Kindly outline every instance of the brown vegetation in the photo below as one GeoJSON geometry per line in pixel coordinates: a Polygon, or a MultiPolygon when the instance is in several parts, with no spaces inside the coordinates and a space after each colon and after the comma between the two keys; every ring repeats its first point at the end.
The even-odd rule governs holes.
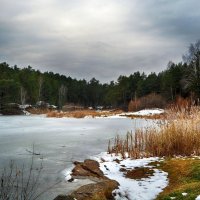
{"type": "Polygon", "coordinates": [[[27,109],[26,109],[29,113],[34,114],[46,114],[50,112],[53,112],[52,109],[46,108],[29,108],[27,109]]]}
{"type": "Polygon", "coordinates": [[[183,111],[187,112],[185,111],[189,112],[191,107],[194,106],[195,102],[191,100],[193,99],[191,98],[184,98],[180,96],[177,96],[175,101],[172,103],[168,105],[168,109],[170,109],[174,111],[175,112],[183,111]]]}
{"type": "Polygon", "coordinates": [[[148,108],[164,108],[166,104],[166,100],[160,95],[155,93],[152,93],[150,94],[135,100],[130,101],[128,106],[128,110],[131,111],[136,111],[148,108]]]}
{"type": "Polygon", "coordinates": [[[153,175],[154,172],[153,169],[147,168],[141,167],[143,168],[137,168],[130,170],[129,170],[125,173],[125,177],[127,178],[134,179],[138,179],[147,178],[153,175]]]}
{"type": "Polygon", "coordinates": [[[196,155],[200,155],[200,107],[191,106],[190,108],[186,109],[182,109],[178,111],[174,109],[167,110],[166,120],[164,120],[156,127],[145,129],[136,130],[134,134],[132,133],[127,133],[126,137],[127,138],[123,139],[118,136],[115,139],[113,146],[109,142],[108,151],[110,153],[120,153],[124,157],[138,158],[142,157],[155,156],[168,156],[181,155],[185,156],[196,155]]]}
{"type": "Polygon", "coordinates": [[[84,110],[77,110],[69,112],[64,112],[52,111],[47,113],[47,117],[58,117],[56,118],[66,117],[79,118],[83,118],[87,116],[95,117],[99,117],[103,116],[105,117],[113,115],[119,114],[123,112],[122,110],[115,110],[99,111],[86,109],[84,110]]]}

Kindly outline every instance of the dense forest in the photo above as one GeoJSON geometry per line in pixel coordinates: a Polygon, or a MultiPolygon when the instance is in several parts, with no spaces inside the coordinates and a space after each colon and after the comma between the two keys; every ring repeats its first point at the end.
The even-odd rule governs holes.
{"type": "Polygon", "coordinates": [[[94,78],[89,81],[83,80],[79,80],[52,72],[46,72],[42,73],[38,70],[35,70],[30,66],[23,68],[16,66],[10,66],[6,62],[0,63],[0,99],[1,105],[8,103],[30,104],[34,105],[39,101],[43,101],[60,107],[66,103],[72,103],[81,105],[86,107],[91,106],[95,107],[99,105],[111,107],[127,107],[128,103],[131,100],[139,98],[147,95],[153,93],[161,95],[167,102],[173,101],[178,96],[187,97],[193,94],[196,98],[200,98],[200,41],[198,41],[194,44],[191,44],[186,55],[183,56],[183,62],[177,63],[169,62],[166,70],[159,73],[152,72],[151,74],[146,74],[142,72],[136,72],[128,76],[120,76],[116,82],[112,81],[108,83],[103,84],[94,78]]]}

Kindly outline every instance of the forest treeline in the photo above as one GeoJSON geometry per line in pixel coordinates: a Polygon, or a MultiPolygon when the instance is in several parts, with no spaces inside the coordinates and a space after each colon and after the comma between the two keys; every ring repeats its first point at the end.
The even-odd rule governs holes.
{"type": "Polygon", "coordinates": [[[88,107],[89,106],[99,106],[126,107],[131,100],[134,100],[152,93],[159,94],[168,102],[173,101],[178,96],[187,97],[193,94],[194,97],[199,98],[200,96],[200,41],[198,41],[194,44],[191,44],[186,55],[184,55],[184,61],[179,63],[168,62],[167,69],[159,73],[152,72],[151,74],[146,74],[138,71],[128,76],[119,76],[116,82],[104,83],[104,84],[93,78],[90,81],[74,79],[69,76],[61,75],[57,73],[49,72],[45,72],[43,73],[34,69],[30,66],[23,68],[16,66],[10,66],[6,62],[0,63],[0,100],[1,104],[8,103],[30,104],[34,105],[38,101],[44,101],[54,105],[61,106],[66,103],[73,103],[88,107]]]}

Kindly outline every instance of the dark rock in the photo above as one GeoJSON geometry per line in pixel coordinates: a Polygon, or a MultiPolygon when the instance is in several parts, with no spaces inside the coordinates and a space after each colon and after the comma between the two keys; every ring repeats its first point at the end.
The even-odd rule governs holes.
{"type": "Polygon", "coordinates": [[[64,196],[65,195],[61,195],[57,196],[54,200],[74,200],[74,197],[70,196],[72,195],[64,196]]]}
{"type": "Polygon", "coordinates": [[[74,180],[74,178],[72,178],[67,181],[69,182],[73,182],[74,180]]]}
{"type": "Polygon", "coordinates": [[[103,172],[101,171],[99,167],[99,163],[96,161],[87,159],[83,162],[74,162],[75,166],[73,170],[72,171],[72,176],[78,178],[83,178],[88,177],[97,178],[96,183],[85,185],[81,187],[67,196],[61,196],[61,195],[55,198],[54,200],[105,200],[113,200],[114,198],[112,193],[113,191],[114,190],[118,188],[119,184],[117,181],[108,179],[108,178],[104,176],[103,172]]]}
{"type": "Polygon", "coordinates": [[[114,199],[112,193],[113,190],[117,189],[119,185],[117,181],[111,180],[103,180],[103,181],[93,184],[89,184],[81,187],[71,194],[71,196],[78,200],[110,200],[114,199]]]}
{"type": "Polygon", "coordinates": [[[73,170],[72,169],[72,174],[73,178],[74,176],[77,177],[75,176],[89,177],[87,176],[92,177],[101,178],[105,178],[104,174],[103,173],[99,168],[99,164],[98,162],[93,160],[88,159],[83,162],[74,162],[75,166],[73,170]]]}

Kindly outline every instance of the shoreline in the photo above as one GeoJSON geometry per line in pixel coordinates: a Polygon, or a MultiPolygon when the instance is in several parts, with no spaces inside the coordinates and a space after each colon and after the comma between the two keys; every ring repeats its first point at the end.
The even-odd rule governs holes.
{"type": "Polygon", "coordinates": [[[133,160],[128,158],[125,159],[120,156],[116,156],[113,154],[108,154],[106,151],[96,156],[90,158],[93,160],[87,159],[82,162],[75,162],[74,165],[75,165],[71,172],[71,176],[68,176],[68,181],[83,179],[89,179],[95,182],[95,183],[82,186],[70,194],[66,196],[60,195],[53,200],[63,199],[62,200],[74,199],[81,200],[97,199],[101,200],[114,199],[134,199],[137,197],[141,197],[137,199],[154,199],[168,184],[167,173],[160,170],[155,167],[164,160],[154,157],[149,158],[137,159],[133,160]],[[127,173],[136,171],[136,176],[132,174],[131,176],[125,176],[127,173]],[[138,169],[143,171],[138,177],[138,169]],[[148,174],[150,170],[153,173],[148,174]],[[146,169],[148,171],[145,171],[142,169],[146,169]],[[90,191],[88,193],[89,187],[90,191]],[[154,189],[152,192],[152,187],[154,189]],[[109,188],[109,191],[106,190],[109,188]]]}

